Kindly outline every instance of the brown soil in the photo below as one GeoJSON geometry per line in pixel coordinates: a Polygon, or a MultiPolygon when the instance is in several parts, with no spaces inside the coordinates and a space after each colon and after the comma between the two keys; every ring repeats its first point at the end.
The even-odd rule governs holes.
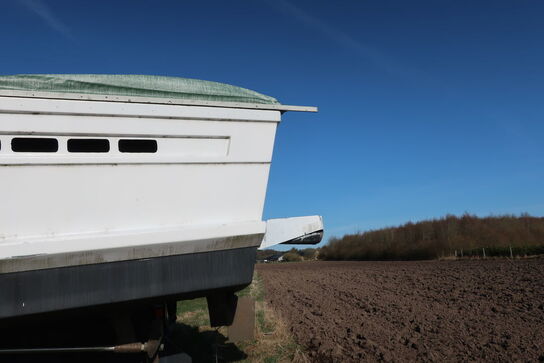
{"type": "Polygon", "coordinates": [[[404,262],[322,262],[263,264],[257,265],[257,272],[263,278],[267,292],[267,301],[288,321],[292,333],[298,343],[306,347],[314,362],[403,361],[544,361],[544,259],[528,260],[483,260],[404,262]]]}

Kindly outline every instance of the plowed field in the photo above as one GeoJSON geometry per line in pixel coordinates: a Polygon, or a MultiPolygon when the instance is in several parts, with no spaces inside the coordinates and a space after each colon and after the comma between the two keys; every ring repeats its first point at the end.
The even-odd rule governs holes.
{"type": "Polygon", "coordinates": [[[296,341],[307,348],[312,360],[318,362],[399,361],[544,361],[544,259],[520,260],[482,260],[406,262],[320,262],[261,264],[257,266],[257,272],[264,280],[268,302],[287,320],[296,341]]]}

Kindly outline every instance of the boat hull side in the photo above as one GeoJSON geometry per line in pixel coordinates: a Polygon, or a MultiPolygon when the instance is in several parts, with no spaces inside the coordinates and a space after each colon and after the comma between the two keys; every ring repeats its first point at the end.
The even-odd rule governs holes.
{"type": "Polygon", "coordinates": [[[201,291],[243,286],[249,284],[252,280],[257,246],[251,247],[133,260],[75,266],[0,274],[0,319],[22,317],[30,315],[57,312],[66,310],[136,301],[167,299],[175,300],[181,296],[201,291]]]}

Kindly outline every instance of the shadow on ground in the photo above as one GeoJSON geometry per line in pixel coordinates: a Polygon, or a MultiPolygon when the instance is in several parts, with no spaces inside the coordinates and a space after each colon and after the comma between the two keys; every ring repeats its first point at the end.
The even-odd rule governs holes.
{"type": "Polygon", "coordinates": [[[243,360],[247,358],[247,354],[245,353],[233,343],[227,341],[227,337],[216,330],[199,331],[198,327],[196,327],[177,322],[171,329],[167,342],[167,354],[171,354],[183,352],[191,356],[194,363],[209,362],[234,362],[243,360]]]}

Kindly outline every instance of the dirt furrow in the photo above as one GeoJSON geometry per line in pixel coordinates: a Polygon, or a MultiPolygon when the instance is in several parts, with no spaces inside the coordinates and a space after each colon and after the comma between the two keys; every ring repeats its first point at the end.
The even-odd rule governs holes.
{"type": "Polygon", "coordinates": [[[258,265],[257,270],[264,280],[267,291],[267,298],[273,307],[281,313],[290,324],[295,339],[307,348],[315,361],[447,361],[485,360],[490,361],[544,361],[544,259],[528,260],[485,260],[402,262],[314,262],[258,265]]]}

